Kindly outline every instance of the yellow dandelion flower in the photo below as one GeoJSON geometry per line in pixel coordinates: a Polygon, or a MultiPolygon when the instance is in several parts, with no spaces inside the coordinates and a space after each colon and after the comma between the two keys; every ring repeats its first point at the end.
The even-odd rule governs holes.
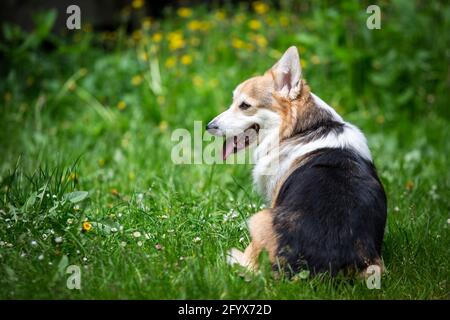
{"type": "Polygon", "coordinates": [[[159,125],[159,130],[163,132],[167,130],[168,126],[168,125],[167,121],[163,120],[162,120],[159,125]]]}
{"type": "Polygon", "coordinates": [[[92,24],[88,23],[86,23],[82,29],[83,29],[83,31],[87,32],[91,32],[93,29],[92,24]]]}
{"type": "Polygon", "coordinates": [[[203,78],[197,75],[195,75],[192,80],[193,80],[193,82],[194,86],[198,87],[202,87],[204,83],[203,79],[201,79],[203,78]]]}
{"type": "Polygon", "coordinates": [[[201,29],[202,27],[202,23],[200,21],[196,20],[194,20],[190,21],[187,25],[188,29],[190,29],[192,31],[196,31],[201,29]]]}
{"type": "Polygon", "coordinates": [[[133,0],[131,5],[133,5],[131,6],[135,9],[139,9],[143,7],[144,5],[144,0],[133,0]]]}
{"type": "Polygon", "coordinates": [[[126,108],[126,104],[125,102],[121,100],[121,101],[118,102],[117,107],[119,110],[124,110],[126,108]]]}
{"type": "Polygon", "coordinates": [[[250,29],[255,30],[259,30],[261,27],[261,22],[257,20],[253,19],[248,22],[248,27],[249,25],[250,29]]]}
{"type": "Polygon", "coordinates": [[[311,58],[311,63],[316,65],[321,63],[321,61],[319,57],[317,55],[313,55],[311,58]]]}
{"type": "Polygon", "coordinates": [[[178,17],[179,16],[183,18],[187,18],[191,16],[192,16],[192,9],[186,7],[182,7],[177,10],[178,17]]]}
{"type": "Polygon", "coordinates": [[[131,37],[132,35],[132,39],[136,42],[137,42],[142,39],[142,31],[140,30],[135,30],[134,32],[133,30],[131,37]]]}
{"type": "Polygon", "coordinates": [[[135,75],[134,77],[133,75],[131,82],[133,86],[139,86],[142,82],[143,79],[141,75],[135,75]]]}
{"type": "Polygon", "coordinates": [[[201,23],[200,30],[203,31],[208,31],[210,28],[212,24],[209,22],[205,21],[201,23]]]}
{"type": "Polygon", "coordinates": [[[237,49],[241,49],[245,47],[245,42],[237,38],[233,38],[232,41],[232,46],[237,49]]]}
{"type": "Polygon", "coordinates": [[[255,12],[262,15],[263,14],[267,13],[269,10],[269,6],[265,3],[261,1],[256,1],[252,3],[253,8],[255,12]]]}
{"type": "Polygon", "coordinates": [[[78,174],[73,172],[72,173],[71,172],[67,178],[68,182],[69,180],[76,181],[78,180],[78,174]]]}
{"type": "Polygon", "coordinates": [[[243,22],[244,20],[245,22],[245,15],[244,15],[241,13],[240,13],[234,16],[234,22],[237,24],[239,24],[243,22]]]}
{"type": "Polygon", "coordinates": [[[153,34],[151,39],[153,39],[151,40],[155,42],[159,42],[161,41],[163,37],[162,33],[158,32],[157,32],[153,34]]]}
{"type": "Polygon", "coordinates": [[[143,19],[142,24],[142,28],[146,30],[150,29],[151,25],[151,18],[147,17],[143,19]]]}
{"type": "Polygon", "coordinates": [[[143,51],[142,51],[140,52],[139,52],[138,56],[140,60],[144,61],[148,61],[148,56],[147,52],[143,51]]]}
{"type": "Polygon", "coordinates": [[[181,63],[184,65],[188,65],[192,63],[193,59],[191,55],[186,54],[181,57],[181,63]]]}
{"type": "Polygon", "coordinates": [[[214,15],[215,19],[219,21],[222,21],[226,19],[226,15],[224,10],[217,10],[214,15]]]}
{"type": "Polygon", "coordinates": [[[307,63],[305,59],[301,59],[300,62],[302,68],[305,68],[307,65],[307,63]]]}
{"type": "Polygon", "coordinates": [[[168,37],[169,43],[169,49],[172,51],[182,48],[185,46],[185,41],[183,37],[183,35],[180,31],[177,31],[169,33],[168,37]]]}
{"type": "Polygon", "coordinates": [[[131,170],[128,174],[129,181],[130,180],[135,180],[136,178],[136,176],[134,172],[132,171],[131,170]]]}
{"type": "Polygon", "coordinates": [[[376,122],[379,124],[384,124],[385,120],[384,116],[382,115],[378,115],[376,118],[376,122]]]}
{"type": "Polygon", "coordinates": [[[98,162],[99,166],[102,167],[104,166],[106,162],[105,159],[99,159],[98,162]]]}
{"type": "Polygon", "coordinates": [[[196,37],[194,37],[190,39],[189,43],[193,46],[198,46],[200,43],[200,39],[196,37]]]}
{"type": "Polygon", "coordinates": [[[175,57],[169,57],[165,62],[165,66],[170,69],[171,68],[172,68],[176,65],[176,61],[175,57]]]}
{"type": "Polygon", "coordinates": [[[158,95],[157,98],[157,102],[159,105],[163,105],[165,102],[165,97],[160,95],[158,95]]]}
{"type": "MultiPolygon", "coordinates": [[[[413,181],[409,180],[408,180],[405,185],[405,188],[410,191],[414,188],[414,184],[413,181]]],[[[384,123],[384,119],[383,117],[383,121],[384,123]]]]}
{"type": "Polygon", "coordinates": [[[256,35],[255,37],[255,41],[258,46],[262,48],[268,47],[267,46],[268,42],[266,38],[262,35],[256,35]]]}
{"type": "Polygon", "coordinates": [[[87,232],[91,230],[92,228],[92,224],[90,222],[86,221],[85,220],[82,224],[82,230],[83,232],[87,232]]]}
{"type": "Polygon", "coordinates": [[[280,15],[279,22],[280,20],[280,25],[284,27],[288,26],[289,22],[289,18],[287,16],[283,15],[281,17],[280,15]]]}

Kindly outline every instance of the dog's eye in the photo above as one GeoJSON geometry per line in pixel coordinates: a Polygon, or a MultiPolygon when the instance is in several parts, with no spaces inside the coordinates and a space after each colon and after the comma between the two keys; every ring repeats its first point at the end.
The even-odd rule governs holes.
{"type": "Polygon", "coordinates": [[[241,110],[245,110],[251,107],[251,105],[247,104],[249,103],[243,102],[239,105],[239,107],[241,110]]]}

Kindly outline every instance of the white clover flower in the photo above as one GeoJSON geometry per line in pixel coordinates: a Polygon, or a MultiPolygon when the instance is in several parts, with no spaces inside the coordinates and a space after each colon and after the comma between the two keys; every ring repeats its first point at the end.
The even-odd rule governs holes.
{"type": "Polygon", "coordinates": [[[235,211],[233,211],[231,215],[231,218],[234,219],[238,217],[238,213],[235,211]]]}
{"type": "Polygon", "coordinates": [[[133,237],[137,238],[141,237],[141,233],[139,231],[135,231],[134,233],[133,231],[133,237]]]}
{"type": "Polygon", "coordinates": [[[119,230],[115,227],[112,227],[111,230],[112,233],[115,233],[119,230]]]}
{"type": "Polygon", "coordinates": [[[57,243],[58,244],[63,242],[63,238],[60,236],[59,236],[54,239],[55,243],[57,243]]]}
{"type": "Polygon", "coordinates": [[[241,237],[239,240],[240,243],[243,243],[245,239],[244,237],[241,237]]]}
{"type": "Polygon", "coordinates": [[[67,224],[71,225],[73,223],[73,219],[72,218],[68,218],[67,220],[67,224]]]}
{"type": "Polygon", "coordinates": [[[197,238],[196,236],[193,240],[194,243],[197,243],[201,241],[201,238],[197,236],[197,238]]]}
{"type": "Polygon", "coordinates": [[[44,259],[44,255],[42,254],[38,256],[38,260],[40,260],[40,261],[44,259]]]}
{"type": "Polygon", "coordinates": [[[124,247],[128,244],[126,242],[122,241],[120,244],[121,247],[124,247]]]}
{"type": "Polygon", "coordinates": [[[138,241],[137,244],[140,248],[143,244],[143,242],[142,241],[138,241]]]}
{"type": "Polygon", "coordinates": [[[33,240],[29,243],[33,246],[37,246],[37,241],[33,240]]]}

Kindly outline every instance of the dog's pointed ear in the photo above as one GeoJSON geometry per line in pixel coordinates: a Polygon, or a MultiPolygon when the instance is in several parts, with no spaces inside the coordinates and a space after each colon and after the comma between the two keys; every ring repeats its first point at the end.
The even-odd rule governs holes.
{"type": "Polygon", "coordinates": [[[274,80],[274,86],[275,90],[282,96],[287,98],[294,99],[297,97],[300,91],[301,81],[301,71],[300,60],[297,48],[294,46],[292,46],[286,50],[286,51],[280,59],[270,70],[273,76],[274,80]]]}

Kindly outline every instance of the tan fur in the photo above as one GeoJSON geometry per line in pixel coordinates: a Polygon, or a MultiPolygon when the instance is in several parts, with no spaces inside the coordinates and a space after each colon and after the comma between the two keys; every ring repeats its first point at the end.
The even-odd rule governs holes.
{"type": "Polygon", "coordinates": [[[278,112],[282,119],[280,130],[280,141],[290,138],[293,134],[307,130],[330,116],[326,112],[315,105],[309,86],[302,78],[300,87],[300,91],[296,99],[291,99],[280,96],[277,92],[273,92],[274,102],[272,105],[272,109],[278,112]]]}
{"type": "Polygon", "coordinates": [[[234,259],[234,261],[252,270],[256,270],[258,267],[258,258],[263,249],[268,252],[271,263],[274,263],[276,258],[276,252],[278,247],[278,243],[276,233],[273,227],[273,220],[272,211],[269,209],[265,209],[253,215],[249,220],[249,229],[252,240],[243,253],[236,249],[232,249],[230,253],[234,259]]]}

